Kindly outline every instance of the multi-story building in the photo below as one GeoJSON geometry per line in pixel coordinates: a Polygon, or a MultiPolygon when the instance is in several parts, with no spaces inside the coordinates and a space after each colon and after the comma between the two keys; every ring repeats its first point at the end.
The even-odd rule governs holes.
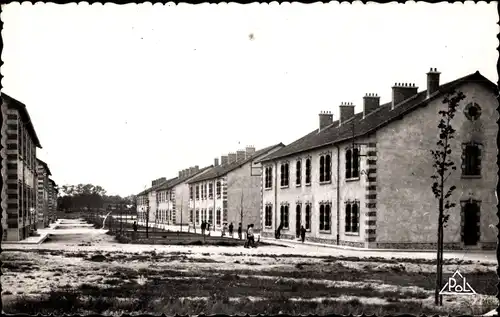
{"type": "Polygon", "coordinates": [[[191,220],[189,216],[189,186],[187,182],[197,176],[202,175],[214,166],[208,166],[200,170],[199,165],[180,171],[178,177],[169,182],[163,184],[156,189],[157,209],[155,212],[155,222],[161,224],[173,225],[182,224],[188,224],[191,220]]]}
{"type": "Polygon", "coordinates": [[[497,153],[496,137],[498,132],[497,86],[477,72],[443,85],[439,82],[440,74],[434,67],[427,75],[427,90],[419,92],[415,84],[397,84],[392,87],[392,100],[382,105],[375,93],[364,96],[364,107],[362,113],[355,113],[353,103],[345,103],[340,106],[340,119],[334,122],[330,112],[322,112],[319,116],[319,128],[261,160],[264,169],[262,180],[264,190],[262,210],[264,221],[264,235],[271,236],[281,223],[283,228],[282,237],[295,238],[301,225],[307,230],[306,239],[312,241],[371,248],[434,248],[437,240],[437,227],[438,203],[432,191],[433,159],[430,151],[437,148],[439,111],[447,108],[443,101],[448,92],[455,90],[465,94],[451,123],[456,131],[451,143],[451,157],[458,169],[447,180],[448,186],[455,185],[456,189],[450,199],[458,204],[449,211],[449,218],[444,234],[445,248],[495,248],[497,239],[496,195],[497,173],[496,159],[497,153]]]}
{"type": "Polygon", "coordinates": [[[147,214],[148,210],[147,208],[149,205],[149,221],[154,220],[154,210],[156,210],[156,188],[165,183],[169,181],[165,177],[161,177],[152,181],[151,187],[143,191],[136,195],[137,207],[137,213],[138,221],[146,221],[147,214]]]}
{"type": "Polygon", "coordinates": [[[36,209],[37,214],[37,218],[36,222],[37,228],[43,228],[48,226],[49,222],[49,176],[51,176],[50,170],[47,164],[41,160],[37,158],[37,205],[36,209]]]}
{"type": "Polygon", "coordinates": [[[57,184],[53,180],[49,178],[48,181],[49,181],[48,196],[48,213],[49,223],[54,223],[57,219],[57,205],[58,189],[57,184]]]}
{"type": "Polygon", "coordinates": [[[188,182],[190,190],[189,199],[189,218],[194,220],[194,225],[199,226],[204,219],[219,229],[225,223],[232,223],[236,229],[239,223],[243,225],[254,224],[256,231],[260,230],[261,221],[260,217],[261,193],[261,183],[260,179],[261,165],[256,161],[284,147],[281,143],[256,151],[253,146],[221,157],[221,165],[215,158],[214,167],[201,175],[195,177],[188,182]]]}
{"type": "Polygon", "coordinates": [[[36,148],[41,146],[28,112],[24,104],[3,93],[2,92],[1,118],[1,140],[4,151],[2,151],[2,181],[4,185],[2,189],[2,217],[3,239],[14,241],[22,240],[28,237],[31,232],[35,230],[36,208],[36,189],[37,185],[36,174],[36,148]]]}

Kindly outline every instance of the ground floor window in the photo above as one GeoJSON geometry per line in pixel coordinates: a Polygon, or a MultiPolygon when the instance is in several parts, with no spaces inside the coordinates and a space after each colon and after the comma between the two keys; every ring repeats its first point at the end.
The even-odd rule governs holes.
{"type": "Polygon", "coordinates": [[[217,208],[216,213],[216,223],[219,227],[221,224],[221,209],[219,208],[217,208]]]}
{"type": "Polygon", "coordinates": [[[209,210],[208,221],[210,224],[213,224],[213,209],[210,208],[209,210]]]}
{"type": "Polygon", "coordinates": [[[285,204],[280,206],[280,224],[282,225],[283,229],[288,229],[289,227],[289,206],[285,204]]]}
{"type": "Polygon", "coordinates": [[[189,222],[192,223],[193,223],[193,211],[194,210],[190,209],[189,214],[189,222]]]}
{"type": "Polygon", "coordinates": [[[271,227],[272,225],[272,205],[269,204],[265,206],[265,226],[267,227],[271,227]]]}
{"type": "Polygon", "coordinates": [[[196,223],[198,223],[199,225],[200,221],[200,211],[198,208],[196,211],[196,223]]]}
{"type": "Polygon", "coordinates": [[[359,231],[359,203],[357,202],[347,202],[345,206],[345,232],[348,233],[358,233],[359,231]]]}
{"type": "Polygon", "coordinates": [[[319,229],[321,231],[330,231],[331,229],[331,204],[329,203],[323,203],[321,204],[320,205],[320,210],[319,214],[320,218],[319,229]]]}
{"type": "Polygon", "coordinates": [[[305,206],[305,228],[306,230],[310,230],[311,228],[311,204],[309,203],[308,202],[305,206]]]}

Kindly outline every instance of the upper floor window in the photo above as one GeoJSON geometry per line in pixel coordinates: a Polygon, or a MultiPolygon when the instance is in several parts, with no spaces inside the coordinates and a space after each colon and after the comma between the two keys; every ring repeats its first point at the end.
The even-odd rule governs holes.
{"type": "Polygon", "coordinates": [[[331,156],[330,154],[320,155],[320,171],[319,175],[320,179],[320,183],[325,182],[330,182],[331,180],[331,156]]]}
{"type": "Polygon", "coordinates": [[[464,109],[464,113],[467,118],[472,121],[478,120],[481,114],[481,110],[480,106],[476,103],[474,102],[470,102],[472,103],[467,104],[464,109]]]}
{"type": "Polygon", "coordinates": [[[331,204],[329,203],[320,203],[320,210],[319,214],[320,218],[319,229],[321,231],[330,231],[331,229],[331,204]]]}
{"type": "Polygon", "coordinates": [[[208,194],[210,199],[214,198],[213,197],[213,184],[211,183],[209,183],[209,190],[208,188],[209,193],[208,194]]]}
{"type": "Polygon", "coordinates": [[[300,186],[301,184],[301,162],[299,159],[296,163],[296,186],[300,186]]]}
{"type": "Polygon", "coordinates": [[[272,168],[273,167],[269,166],[265,168],[264,178],[264,187],[265,189],[269,189],[272,188],[272,168]]]}
{"type": "Polygon", "coordinates": [[[265,222],[265,227],[271,227],[272,225],[272,205],[270,204],[266,204],[265,207],[265,218],[264,216],[265,222]]]}
{"type": "Polygon", "coordinates": [[[216,192],[217,198],[220,198],[221,196],[221,182],[219,181],[217,181],[216,186],[216,192]]]}
{"type": "Polygon", "coordinates": [[[193,186],[190,186],[189,189],[189,197],[192,201],[193,197],[193,186]]]}
{"type": "Polygon", "coordinates": [[[462,145],[462,151],[463,149],[462,158],[462,176],[481,176],[481,144],[475,143],[467,143],[462,145]]]}
{"type": "Polygon", "coordinates": [[[289,164],[287,163],[282,163],[281,165],[280,184],[281,187],[285,187],[289,186],[289,164]]]}
{"type": "Polygon", "coordinates": [[[284,204],[280,206],[280,222],[284,230],[289,228],[289,206],[288,204],[284,204]]]}
{"type": "Polygon", "coordinates": [[[351,149],[347,149],[345,155],[345,171],[346,179],[357,178],[359,178],[359,149],[357,148],[353,148],[351,149]]]}
{"type": "Polygon", "coordinates": [[[196,200],[199,200],[200,198],[200,189],[199,185],[196,185],[196,200]]]}
{"type": "Polygon", "coordinates": [[[345,232],[348,233],[358,233],[359,231],[359,203],[357,202],[347,202],[345,206],[345,232]]]}
{"type": "Polygon", "coordinates": [[[306,185],[310,185],[311,183],[311,159],[309,158],[307,158],[305,162],[305,183],[306,185]]]}

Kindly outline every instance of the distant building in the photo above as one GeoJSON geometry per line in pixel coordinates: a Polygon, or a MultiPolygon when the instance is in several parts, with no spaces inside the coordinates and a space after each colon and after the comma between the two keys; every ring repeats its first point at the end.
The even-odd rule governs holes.
{"type": "Polygon", "coordinates": [[[219,229],[224,222],[233,223],[235,231],[241,221],[244,226],[253,223],[256,230],[260,230],[261,224],[260,214],[261,204],[261,174],[260,163],[255,162],[285,146],[281,143],[256,151],[253,146],[221,157],[221,164],[215,158],[214,167],[202,174],[188,181],[190,187],[189,202],[189,218],[193,220],[197,228],[204,219],[219,229]]]}
{"type": "Polygon", "coordinates": [[[49,223],[54,223],[57,219],[57,199],[59,190],[58,189],[57,185],[53,180],[49,178],[48,202],[49,219],[49,223]]]}
{"type": "Polygon", "coordinates": [[[149,220],[153,219],[154,223],[154,212],[151,211],[156,209],[156,188],[163,184],[167,182],[167,180],[165,177],[161,177],[152,181],[152,186],[149,188],[141,192],[136,196],[137,206],[137,217],[138,221],[146,222],[147,212],[147,208],[149,205],[149,220]]]}
{"type": "Polygon", "coordinates": [[[1,118],[1,138],[2,146],[5,150],[2,154],[2,161],[7,164],[2,164],[2,180],[4,185],[2,189],[2,224],[4,240],[16,241],[25,239],[35,230],[36,216],[36,194],[37,186],[36,171],[37,167],[36,158],[36,148],[42,148],[25,105],[2,92],[1,118]]]}
{"type": "Polygon", "coordinates": [[[41,160],[37,158],[37,205],[36,209],[37,215],[37,228],[43,228],[49,226],[49,187],[50,185],[49,180],[49,176],[51,176],[50,170],[47,164],[41,160]]]}
{"type": "Polygon", "coordinates": [[[201,169],[197,166],[179,171],[179,176],[163,184],[156,189],[157,209],[155,212],[155,222],[161,224],[173,225],[180,224],[188,224],[191,220],[189,216],[189,186],[187,182],[195,177],[203,174],[210,170],[213,166],[209,166],[201,169]]]}
{"type": "Polygon", "coordinates": [[[272,236],[279,225],[283,225],[282,238],[296,238],[301,225],[307,230],[306,239],[310,241],[371,248],[407,248],[412,249],[435,248],[437,240],[437,225],[438,203],[431,190],[433,170],[433,161],[430,150],[435,149],[438,136],[439,111],[447,106],[442,104],[445,94],[453,89],[463,92],[467,98],[460,103],[452,123],[456,133],[451,142],[451,156],[458,168],[447,181],[458,187],[449,199],[458,205],[449,211],[449,220],[444,233],[445,248],[497,248],[497,201],[495,192],[498,180],[497,173],[498,87],[477,72],[442,85],[439,81],[440,73],[434,68],[427,75],[427,90],[419,92],[415,84],[397,84],[392,87],[392,100],[380,106],[379,96],[368,94],[364,98],[364,107],[362,113],[355,113],[353,103],[340,104],[340,118],[334,122],[330,112],[322,112],[319,116],[319,126],[310,133],[261,160],[264,172],[262,176],[263,190],[262,216],[264,220],[264,235],[272,236]]]}

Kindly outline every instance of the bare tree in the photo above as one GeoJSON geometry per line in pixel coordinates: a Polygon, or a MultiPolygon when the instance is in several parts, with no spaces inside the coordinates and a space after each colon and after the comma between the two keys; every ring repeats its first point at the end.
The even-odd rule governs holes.
{"type": "Polygon", "coordinates": [[[436,143],[436,149],[431,150],[434,162],[433,165],[435,172],[431,177],[434,181],[432,185],[432,191],[438,202],[439,207],[438,214],[438,233],[437,264],[435,298],[435,305],[442,305],[442,297],[441,300],[439,294],[442,284],[442,273],[444,240],[444,229],[449,218],[448,210],[456,206],[456,203],[450,201],[449,199],[456,188],[453,184],[446,190],[447,181],[452,172],[456,170],[456,166],[451,157],[452,152],[450,143],[454,136],[455,131],[451,124],[453,118],[460,101],[464,99],[465,95],[461,92],[452,91],[447,93],[442,102],[447,105],[446,109],[437,112],[441,117],[438,124],[439,134],[439,139],[436,143]]]}

